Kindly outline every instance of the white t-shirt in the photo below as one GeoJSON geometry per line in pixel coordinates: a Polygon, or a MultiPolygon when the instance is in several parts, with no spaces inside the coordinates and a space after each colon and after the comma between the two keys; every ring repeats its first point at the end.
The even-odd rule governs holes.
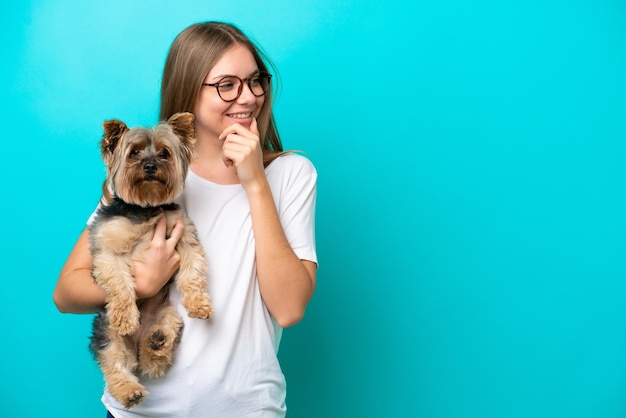
{"type": "MultiPolygon", "coordinates": [[[[106,408],[116,417],[206,418],[281,417],[285,415],[286,384],[277,357],[282,329],[271,316],[261,298],[256,275],[255,244],[247,195],[241,185],[218,185],[198,176],[190,170],[187,177],[185,191],[178,201],[197,227],[199,238],[208,257],[208,280],[215,313],[210,320],[190,319],[180,303],[180,295],[173,285],[170,296],[184,319],[182,340],[174,356],[174,363],[163,377],[155,379],[140,378],[149,393],[143,403],[126,410],[105,390],[102,400],[106,408]]],[[[309,160],[297,154],[288,154],[278,158],[266,168],[266,173],[287,239],[299,258],[317,262],[315,246],[314,224],[317,172],[309,160]]]]}

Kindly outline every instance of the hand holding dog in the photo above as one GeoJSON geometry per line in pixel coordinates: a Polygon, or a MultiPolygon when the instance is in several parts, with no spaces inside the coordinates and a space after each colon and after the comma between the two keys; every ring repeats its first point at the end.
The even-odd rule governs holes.
{"type": "Polygon", "coordinates": [[[154,296],[169,280],[178,269],[180,264],[180,256],[176,250],[176,246],[184,233],[184,226],[181,220],[177,221],[169,237],[166,236],[166,221],[164,215],[156,225],[153,237],[147,250],[140,257],[142,258],[134,260],[134,275],[136,288],[137,298],[142,299],[154,296]]]}
{"type": "Polygon", "coordinates": [[[256,119],[253,118],[249,129],[237,123],[230,126],[221,133],[219,139],[223,141],[222,149],[224,157],[224,161],[227,166],[235,166],[239,180],[243,187],[247,189],[252,186],[257,179],[264,178],[263,152],[262,151],[256,119]]]}

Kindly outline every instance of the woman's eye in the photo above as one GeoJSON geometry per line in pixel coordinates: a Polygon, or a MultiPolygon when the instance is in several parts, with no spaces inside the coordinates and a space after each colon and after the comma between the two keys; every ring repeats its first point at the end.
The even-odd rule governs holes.
{"type": "Polygon", "coordinates": [[[224,80],[226,81],[221,81],[218,86],[220,90],[226,91],[234,88],[234,82],[230,80],[224,80]]]}

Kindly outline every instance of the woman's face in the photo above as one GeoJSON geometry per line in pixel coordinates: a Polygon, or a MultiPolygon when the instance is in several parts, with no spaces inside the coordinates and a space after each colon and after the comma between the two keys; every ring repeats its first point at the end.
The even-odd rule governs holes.
{"type": "MultiPolygon", "coordinates": [[[[219,97],[216,87],[203,85],[196,100],[194,112],[196,119],[196,134],[199,138],[206,137],[216,139],[224,129],[236,123],[249,128],[253,117],[257,117],[264,102],[264,96],[256,97],[250,90],[248,84],[244,82],[242,88],[241,95],[235,100],[231,102],[226,102],[219,97]]],[[[204,82],[210,84],[217,83],[226,77],[235,76],[243,80],[252,76],[259,71],[257,64],[251,52],[244,46],[236,44],[225,52],[205,77],[204,82]]]]}

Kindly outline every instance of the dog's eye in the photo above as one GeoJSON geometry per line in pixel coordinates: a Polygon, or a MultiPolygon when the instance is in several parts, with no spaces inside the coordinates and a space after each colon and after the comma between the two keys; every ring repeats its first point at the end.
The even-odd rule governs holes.
{"type": "Polygon", "coordinates": [[[135,148],[133,148],[130,152],[130,156],[135,156],[139,155],[140,151],[139,149],[135,148]]]}
{"type": "Polygon", "coordinates": [[[170,152],[168,150],[164,149],[159,152],[159,157],[163,159],[167,159],[170,158],[170,152]]]}

